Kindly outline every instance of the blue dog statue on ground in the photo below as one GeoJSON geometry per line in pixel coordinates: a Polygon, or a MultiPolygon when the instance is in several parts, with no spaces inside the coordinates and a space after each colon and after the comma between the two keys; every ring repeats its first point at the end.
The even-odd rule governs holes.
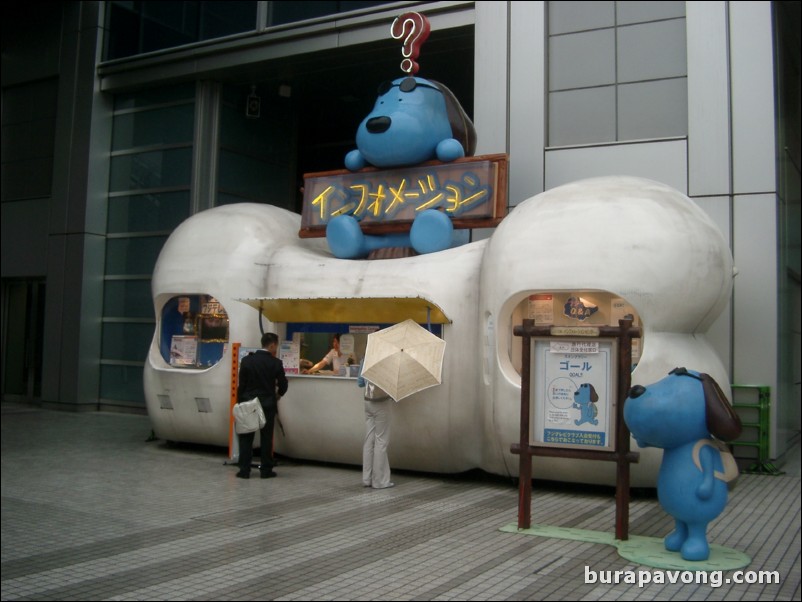
{"type": "MultiPolygon", "coordinates": [[[[441,83],[413,76],[408,76],[380,85],[374,108],[359,125],[356,137],[357,148],[346,155],[345,162],[347,169],[356,171],[370,165],[381,168],[399,167],[418,164],[435,159],[446,163],[473,154],[476,146],[476,134],[473,124],[452,92],[441,83]]],[[[373,250],[385,247],[413,247],[419,254],[443,250],[464,242],[464,238],[455,234],[450,219],[438,210],[430,209],[417,216],[409,233],[376,236],[363,234],[356,219],[350,215],[337,216],[328,223],[326,234],[330,249],[337,257],[347,259],[363,257],[373,250]]]]}
{"type": "Polygon", "coordinates": [[[675,518],[675,530],[664,539],[666,550],[680,552],[683,559],[694,561],[706,560],[710,553],[706,533],[707,525],[723,511],[728,498],[728,483],[737,477],[738,471],[732,456],[721,442],[736,439],[741,431],[741,422],[718,385],[709,375],[675,367],[664,379],[646,387],[637,384],[630,391],[624,407],[624,420],[641,448],[651,446],[665,449],[658,479],[658,499],[665,511],[675,518]]]}
{"type": "Polygon", "coordinates": [[[587,423],[598,425],[598,420],[596,417],[598,414],[597,406],[595,405],[599,398],[597,392],[591,383],[582,383],[574,394],[574,400],[573,407],[580,410],[580,419],[574,421],[577,426],[587,423]]]}

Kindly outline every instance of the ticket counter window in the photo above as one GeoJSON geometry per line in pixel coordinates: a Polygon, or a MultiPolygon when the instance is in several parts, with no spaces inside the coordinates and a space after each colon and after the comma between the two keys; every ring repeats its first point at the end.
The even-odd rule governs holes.
{"type": "Polygon", "coordinates": [[[357,327],[358,332],[352,332],[349,324],[330,324],[294,323],[287,325],[287,340],[281,345],[289,350],[287,354],[282,356],[285,366],[285,371],[289,374],[307,374],[356,377],[366,349],[368,332],[378,330],[381,326],[357,327]],[[332,361],[332,356],[337,353],[336,361],[332,361]]]}
{"type": "Polygon", "coordinates": [[[229,340],[229,319],[225,308],[212,296],[199,293],[173,297],[164,304],[160,318],[160,352],[165,362],[174,368],[203,369],[211,367],[219,362],[222,358],[229,340]]]}
{"type": "Polygon", "coordinates": [[[302,374],[320,372],[326,374],[331,373],[335,375],[351,375],[350,366],[358,366],[364,354],[367,335],[361,334],[356,335],[337,333],[302,333],[301,338],[301,361],[300,370],[302,374]]]}
{"type": "MultiPolygon", "coordinates": [[[[364,359],[369,334],[390,326],[393,324],[353,324],[331,323],[290,323],[286,324],[287,340],[282,342],[281,357],[287,374],[292,374],[358,377],[361,363],[364,359]],[[332,351],[334,338],[338,337],[338,346],[340,354],[337,369],[330,363],[320,366],[321,361],[332,351]],[[316,365],[320,368],[310,372],[316,365]]],[[[442,325],[436,324],[431,326],[431,331],[437,336],[442,336],[442,325]]]]}

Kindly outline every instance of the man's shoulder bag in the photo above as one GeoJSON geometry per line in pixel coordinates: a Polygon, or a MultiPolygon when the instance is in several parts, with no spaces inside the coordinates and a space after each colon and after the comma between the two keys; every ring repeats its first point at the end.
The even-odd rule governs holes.
{"type": "Polygon", "coordinates": [[[254,432],[265,426],[266,422],[266,418],[258,397],[248,401],[235,404],[232,411],[235,419],[235,431],[239,434],[254,432]]]}

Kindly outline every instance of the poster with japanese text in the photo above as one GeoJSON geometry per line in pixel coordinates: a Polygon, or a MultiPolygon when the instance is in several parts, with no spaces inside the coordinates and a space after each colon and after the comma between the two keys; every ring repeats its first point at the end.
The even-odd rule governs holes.
{"type": "Polygon", "coordinates": [[[532,421],[533,445],[537,445],[604,450],[613,450],[615,442],[614,432],[616,399],[615,372],[617,353],[614,339],[584,338],[565,339],[550,337],[533,339],[531,356],[533,364],[531,368],[532,421]]]}
{"type": "Polygon", "coordinates": [[[554,324],[554,294],[535,294],[529,296],[529,313],[528,317],[535,320],[535,325],[554,324]]]}
{"type": "Polygon", "coordinates": [[[196,366],[197,362],[198,340],[196,336],[189,336],[175,335],[171,337],[170,356],[170,365],[178,367],[192,367],[196,366]]]}
{"type": "Polygon", "coordinates": [[[283,363],[285,374],[300,374],[300,341],[295,339],[291,341],[281,341],[279,349],[279,358],[283,363]]]}

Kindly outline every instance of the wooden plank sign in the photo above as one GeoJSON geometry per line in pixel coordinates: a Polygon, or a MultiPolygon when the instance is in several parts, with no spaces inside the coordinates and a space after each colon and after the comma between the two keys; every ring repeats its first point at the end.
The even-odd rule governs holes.
{"type": "Polygon", "coordinates": [[[302,222],[299,236],[305,238],[325,236],[325,229],[329,220],[340,215],[351,215],[359,221],[364,233],[377,234],[408,231],[417,214],[427,209],[439,209],[449,215],[455,228],[484,228],[497,226],[506,214],[508,157],[505,153],[462,158],[450,163],[433,161],[410,167],[387,169],[368,168],[355,172],[343,170],[305,174],[302,222]]]}

